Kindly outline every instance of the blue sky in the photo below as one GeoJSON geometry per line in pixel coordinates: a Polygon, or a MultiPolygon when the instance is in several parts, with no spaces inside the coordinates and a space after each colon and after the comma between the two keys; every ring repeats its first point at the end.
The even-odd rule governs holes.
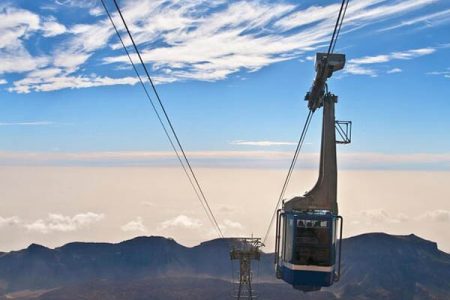
{"type": "MultiPolygon", "coordinates": [[[[210,153],[211,164],[230,155],[245,164],[246,156],[241,153],[271,152],[289,159],[307,113],[304,95],[309,88],[314,74],[312,59],[316,51],[324,51],[336,17],[338,1],[225,1],[129,1],[119,1],[154,79],[158,82],[158,89],[185,148],[192,152],[210,153]]],[[[117,38],[98,1],[57,0],[53,1],[5,1],[0,6],[0,135],[1,162],[17,161],[21,153],[47,153],[156,152],[170,151],[169,145],[119,44],[117,38]]],[[[378,0],[350,1],[347,18],[335,51],[347,54],[347,65],[345,70],[335,74],[329,83],[331,91],[338,95],[337,119],[354,121],[353,144],[338,149],[346,154],[348,163],[355,158],[367,161],[362,167],[396,167],[398,160],[403,168],[450,169],[449,111],[450,71],[449,54],[450,2],[440,0],[388,1],[378,0]]],[[[318,150],[320,115],[316,114],[304,151],[311,154],[318,150]]]]}
{"type": "MultiPolygon", "coordinates": [[[[20,249],[32,242],[55,246],[74,240],[119,241],[139,234],[171,236],[190,246],[215,236],[185,176],[177,165],[165,136],[129,64],[99,1],[79,0],[7,0],[0,3],[0,187],[2,198],[0,205],[0,249],[20,249]]],[[[328,45],[340,1],[327,1],[119,0],[120,4],[172,121],[211,202],[211,206],[227,236],[264,233],[308,111],[304,98],[314,77],[314,55],[328,45]],[[250,210],[258,217],[247,218],[250,210]]],[[[450,247],[447,229],[450,218],[449,196],[450,160],[450,62],[450,2],[446,0],[351,0],[336,50],[347,55],[347,67],[329,80],[330,90],[339,96],[337,119],[354,121],[352,145],[338,146],[340,211],[347,219],[346,235],[377,231],[399,234],[415,233],[438,242],[447,252],[450,247]]],[[[315,114],[297,170],[287,194],[298,195],[313,185],[316,179],[321,118],[320,111],[315,114]]],[[[112,9],[112,0],[105,0],[112,9]]]]}

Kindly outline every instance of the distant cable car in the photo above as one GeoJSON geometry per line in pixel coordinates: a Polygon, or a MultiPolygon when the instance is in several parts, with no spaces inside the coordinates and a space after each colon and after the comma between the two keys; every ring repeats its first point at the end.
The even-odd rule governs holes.
{"type": "Polygon", "coordinates": [[[345,135],[348,130],[342,130],[339,124],[345,124],[351,127],[351,122],[335,122],[334,106],[338,97],[326,91],[326,80],[335,71],[342,69],[345,63],[345,56],[341,54],[331,54],[317,53],[316,58],[316,77],[310,92],[306,96],[305,100],[309,101],[308,108],[313,111],[323,106],[323,118],[319,176],[314,188],[303,196],[295,197],[283,203],[283,207],[278,211],[276,229],[275,263],[277,277],[290,284],[295,288],[305,291],[318,290],[322,287],[330,286],[340,278],[341,243],[336,238],[342,239],[343,218],[338,215],[337,194],[336,128],[340,135],[344,135],[342,143],[349,143],[351,138],[345,135]]]}

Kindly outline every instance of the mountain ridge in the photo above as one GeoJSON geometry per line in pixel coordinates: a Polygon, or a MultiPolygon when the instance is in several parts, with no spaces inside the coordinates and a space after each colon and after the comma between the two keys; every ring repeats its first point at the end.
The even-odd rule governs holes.
{"type": "MultiPolygon", "coordinates": [[[[184,289],[189,289],[189,282],[196,286],[197,297],[191,290],[192,299],[202,299],[201,294],[212,296],[225,285],[230,286],[231,276],[229,254],[231,239],[217,239],[203,242],[193,247],[186,247],[169,238],[158,236],[143,236],[116,243],[104,243],[72,242],[52,249],[35,243],[22,250],[8,252],[0,255],[0,297],[23,291],[45,291],[41,297],[33,299],[46,299],[54,294],[57,299],[71,299],[61,295],[65,293],[77,299],[84,295],[90,300],[89,295],[102,294],[111,296],[111,290],[121,294],[132,293],[133,287],[141,289],[143,293],[155,293],[166,299],[172,299],[168,290],[167,296],[158,286],[164,281],[174,283],[174,299],[185,299],[177,298],[184,289]]],[[[406,235],[396,236],[383,233],[369,233],[343,239],[342,277],[341,281],[319,293],[308,294],[308,299],[333,299],[333,297],[347,299],[450,299],[450,255],[438,249],[437,244],[414,235],[406,235]]],[[[260,263],[255,263],[254,268],[258,268],[258,287],[267,295],[284,295],[289,299],[293,295],[289,286],[274,278],[273,253],[262,253],[260,263]]],[[[136,299],[129,295],[119,299],[136,299]]],[[[235,263],[235,272],[239,268],[235,263]]]]}

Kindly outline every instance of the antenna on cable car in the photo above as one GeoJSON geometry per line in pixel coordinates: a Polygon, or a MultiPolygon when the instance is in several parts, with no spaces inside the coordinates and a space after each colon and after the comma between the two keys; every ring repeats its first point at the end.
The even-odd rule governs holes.
{"type": "Polygon", "coordinates": [[[314,187],[302,196],[297,196],[283,202],[283,208],[278,210],[276,232],[275,260],[277,277],[289,283],[295,288],[305,291],[318,290],[322,287],[329,286],[340,279],[341,242],[337,242],[338,235],[341,241],[343,220],[338,214],[337,195],[336,131],[337,129],[342,138],[342,143],[350,143],[351,122],[335,121],[335,112],[334,107],[337,102],[337,96],[329,92],[326,83],[327,79],[336,71],[343,69],[345,62],[345,54],[317,53],[315,65],[316,75],[312,86],[305,98],[308,103],[308,108],[313,112],[323,106],[322,140],[321,144],[319,177],[314,187]]]}

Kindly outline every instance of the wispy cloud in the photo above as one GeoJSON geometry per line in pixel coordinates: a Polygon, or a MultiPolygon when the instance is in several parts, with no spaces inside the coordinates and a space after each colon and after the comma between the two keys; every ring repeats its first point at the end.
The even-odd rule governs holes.
{"type": "MultiPolygon", "coordinates": [[[[0,7],[0,17],[2,21],[0,25],[0,74],[7,73],[25,73],[23,78],[16,80],[7,90],[11,92],[26,93],[33,91],[51,91],[69,88],[73,89],[114,85],[134,85],[138,79],[131,77],[124,77],[114,78],[107,76],[89,75],[78,72],[81,66],[85,64],[95,51],[105,47],[113,33],[112,29],[106,18],[94,24],[78,24],[68,27],[61,23],[53,16],[41,16],[28,10],[12,7],[0,7]],[[32,55],[24,43],[31,38],[40,34],[44,38],[51,38],[56,36],[65,35],[61,42],[55,42],[51,44],[51,52],[43,55],[32,55]]],[[[66,0],[62,5],[79,6],[66,0]]],[[[95,3],[93,2],[84,7],[95,8],[95,3]]],[[[42,50],[38,53],[46,52],[42,50]]]]}
{"type": "Polygon", "coordinates": [[[269,141],[250,141],[240,140],[236,140],[231,142],[230,143],[230,144],[235,145],[254,146],[264,146],[262,147],[275,146],[294,145],[298,144],[297,143],[291,142],[269,141]]]}
{"type": "Polygon", "coordinates": [[[24,227],[29,230],[39,232],[45,234],[53,232],[66,232],[75,231],[81,228],[86,227],[93,223],[99,222],[104,218],[104,214],[99,214],[91,212],[82,213],[72,216],[72,217],[59,214],[50,213],[47,218],[43,219],[39,219],[31,223],[25,224],[24,223],[24,227]]]}
{"type": "MultiPolygon", "coordinates": [[[[139,7],[125,8],[125,14],[133,25],[138,40],[143,43],[158,37],[168,46],[160,47],[142,45],[144,61],[153,64],[154,71],[173,80],[195,79],[200,80],[220,80],[240,70],[254,71],[272,63],[296,57],[304,52],[316,49],[328,40],[334,24],[334,17],[339,8],[336,4],[325,6],[314,6],[301,10],[294,6],[277,3],[264,3],[256,1],[232,3],[222,10],[218,10],[200,20],[190,11],[196,7],[183,8],[172,4],[161,8],[158,4],[148,5],[144,0],[139,7]],[[173,21],[169,25],[165,22],[140,22],[144,16],[154,16],[158,12],[157,18],[169,15],[173,21]],[[172,8],[178,8],[175,13],[172,8]]],[[[362,1],[355,0],[349,6],[345,26],[349,30],[359,28],[368,22],[377,22],[396,15],[417,9],[436,1],[433,0],[404,1],[390,5],[378,0],[362,1]]],[[[105,63],[127,63],[127,56],[107,56],[105,63]]]]}
{"type": "Polygon", "coordinates": [[[378,75],[377,74],[376,70],[370,68],[364,67],[360,65],[356,64],[348,63],[345,67],[345,72],[349,74],[358,75],[367,75],[372,77],[376,77],[378,75]]]}
{"type": "Polygon", "coordinates": [[[446,78],[450,78],[450,68],[446,68],[448,69],[444,71],[436,71],[425,73],[428,75],[440,75],[446,78]]]}
{"type": "Polygon", "coordinates": [[[113,78],[109,77],[89,76],[50,76],[46,78],[39,76],[31,76],[31,75],[21,80],[15,81],[12,87],[8,88],[8,91],[20,93],[29,93],[32,91],[53,91],[67,88],[74,89],[79,89],[83,88],[104,86],[121,85],[134,85],[139,82],[139,79],[135,77],[113,78]]]}
{"type": "Polygon", "coordinates": [[[422,27],[432,27],[444,24],[450,22],[450,9],[445,10],[417,17],[404,21],[402,21],[398,24],[381,29],[378,31],[387,31],[404,27],[418,25],[422,25],[422,27]]]}
{"type": "MultiPolygon", "coordinates": [[[[254,71],[276,62],[292,59],[321,47],[329,40],[338,8],[338,4],[304,7],[283,2],[257,1],[236,1],[228,2],[221,0],[208,1],[200,0],[186,2],[154,0],[132,1],[122,1],[123,11],[146,63],[151,64],[153,73],[159,84],[181,80],[197,80],[210,81],[221,80],[239,71],[254,71]]],[[[0,7],[0,73],[15,73],[22,74],[8,87],[10,92],[27,93],[33,91],[42,92],[70,88],[83,88],[123,84],[136,84],[136,78],[123,76],[90,75],[99,61],[121,67],[129,63],[116,39],[112,28],[98,3],[94,1],[61,0],[46,5],[46,9],[54,14],[63,9],[85,9],[92,17],[92,22],[85,24],[62,24],[55,16],[39,15],[26,9],[7,7],[0,7]],[[39,52],[28,50],[25,42],[35,35],[46,39],[52,39],[50,50],[43,49],[39,52]]],[[[389,3],[383,0],[355,0],[350,3],[342,34],[382,21],[415,11],[437,0],[408,0],[389,3]]],[[[355,65],[347,68],[354,74],[374,75],[373,71],[355,65]]],[[[119,68],[112,68],[116,72],[124,72],[119,68]]],[[[112,17],[120,24],[117,14],[112,17]]]]}
{"type": "MultiPolygon", "coordinates": [[[[426,47],[424,48],[412,49],[408,50],[392,52],[388,54],[383,54],[372,56],[366,56],[359,58],[350,59],[345,68],[344,71],[349,74],[360,75],[368,75],[372,77],[377,77],[377,70],[367,66],[389,62],[393,60],[410,60],[427,55],[434,53],[437,49],[430,47],[426,47]]],[[[397,73],[402,70],[398,68],[394,68],[396,69],[392,69],[387,73],[397,73]]]]}
{"type": "Polygon", "coordinates": [[[428,55],[435,52],[437,50],[434,48],[428,47],[426,48],[421,48],[395,52],[388,54],[373,56],[367,56],[360,58],[351,59],[349,62],[351,64],[356,64],[360,65],[365,64],[372,64],[383,63],[388,62],[392,60],[409,60],[426,55],[428,55]]]}
{"type": "Polygon", "coordinates": [[[42,126],[53,125],[56,123],[49,121],[29,121],[27,122],[0,122],[0,126],[42,126]]]}
{"type": "Polygon", "coordinates": [[[398,68],[394,68],[389,70],[385,73],[391,74],[400,73],[402,72],[402,69],[398,68]]]}

